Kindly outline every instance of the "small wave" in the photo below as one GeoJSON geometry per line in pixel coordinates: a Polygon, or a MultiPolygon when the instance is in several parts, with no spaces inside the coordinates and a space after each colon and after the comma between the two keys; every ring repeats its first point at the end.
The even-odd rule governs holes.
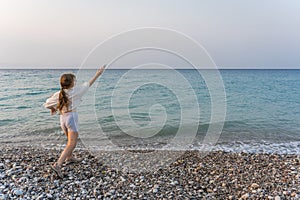
{"type": "Polygon", "coordinates": [[[105,123],[103,124],[108,123],[114,122],[114,116],[112,115],[108,115],[110,116],[103,117],[98,119],[98,120],[100,124],[105,123]]]}
{"type": "Polygon", "coordinates": [[[1,120],[0,121],[0,126],[10,125],[8,124],[13,123],[15,122],[15,119],[3,119],[1,120]]]}
{"type": "Polygon", "coordinates": [[[204,149],[207,149],[215,151],[234,152],[256,153],[279,154],[291,154],[300,155],[300,141],[291,142],[279,143],[258,142],[253,141],[248,143],[242,142],[234,142],[230,143],[218,144],[214,146],[199,144],[195,145],[204,149]]]}
{"type": "Polygon", "coordinates": [[[17,95],[12,95],[0,98],[0,102],[1,101],[9,100],[22,97],[22,95],[20,94],[15,94],[17,95]]]}
{"type": "Polygon", "coordinates": [[[38,91],[34,92],[29,92],[25,93],[25,95],[30,96],[38,95],[48,93],[48,91],[38,91]]]}
{"type": "Polygon", "coordinates": [[[24,136],[33,136],[42,137],[47,136],[51,135],[50,136],[54,134],[56,135],[58,134],[62,134],[61,128],[59,127],[55,127],[51,128],[48,128],[44,129],[34,130],[30,132],[24,133],[24,136]]]}
{"type": "Polygon", "coordinates": [[[30,108],[32,107],[21,105],[23,106],[17,106],[16,109],[25,109],[30,108]]]}

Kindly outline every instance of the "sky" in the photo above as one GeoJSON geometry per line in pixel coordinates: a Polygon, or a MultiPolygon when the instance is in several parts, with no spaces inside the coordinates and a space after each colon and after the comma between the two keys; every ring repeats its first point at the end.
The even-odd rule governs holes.
{"type": "Polygon", "coordinates": [[[205,48],[218,67],[223,68],[300,68],[300,1],[296,0],[228,0],[224,1],[216,0],[111,0],[104,1],[95,0],[0,0],[0,68],[76,68],[81,64],[91,50],[98,44],[119,33],[138,28],[147,27],[159,27],[178,31],[194,39],[205,48]]]}

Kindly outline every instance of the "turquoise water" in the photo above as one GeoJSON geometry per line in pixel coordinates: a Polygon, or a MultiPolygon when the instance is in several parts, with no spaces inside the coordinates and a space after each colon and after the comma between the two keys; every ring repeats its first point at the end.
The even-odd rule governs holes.
{"type": "MultiPolygon", "coordinates": [[[[83,142],[87,145],[94,145],[100,148],[120,147],[159,148],[171,149],[182,148],[171,142],[183,126],[187,137],[194,135],[192,128],[189,133],[189,127],[197,127],[196,131],[189,148],[198,149],[203,148],[203,140],[211,123],[211,99],[210,92],[203,77],[195,70],[137,70],[133,73],[128,73],[134,70],[107,70],[95,85],[91,87],[78,110],[80,121],[80,135],[83,142]],[[196,110],[200,109],[198,117],[194,118],[196,110]]],[[[226,117],[222,132],[214,148],[229,151],[267,152],[286,153],[300,153],[300,70],[219,70],[226,94],[226,99],[219,99],[226,101],[226,117]]],[[[59,127],[59,115],[53,116],[42,105],[49,96],[59,89],[59,78],[62,73],[72,72],[78,75],[78,85],[84,80],[89,80],[96,70],[0,70],[0,137],[1,143],[30,144],[46,145],[53,144],[61,144],[65,142],[65,138],[59,127]]]]}

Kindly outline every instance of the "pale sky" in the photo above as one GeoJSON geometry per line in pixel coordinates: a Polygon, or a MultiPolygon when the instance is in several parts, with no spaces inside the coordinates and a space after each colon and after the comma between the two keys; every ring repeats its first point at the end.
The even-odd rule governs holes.
{"type": "Polygon", "coordinates": [[[141,27],[159,27],[176,30],[190,36],[203,45],[218,66],[225,68],[300,68],[300,0],[294,0],[185,0],[110,0],[104,1],[94,0],[0,0],[0,68],[61,68],[78,67],[91,49],[101,42],[118,33],[141,27]]]}

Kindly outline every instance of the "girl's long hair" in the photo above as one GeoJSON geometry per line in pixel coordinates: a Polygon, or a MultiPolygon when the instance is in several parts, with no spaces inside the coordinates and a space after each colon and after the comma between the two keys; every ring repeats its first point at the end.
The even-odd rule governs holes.
{"type": "Polygon", "coordinates": [[[75,79],[75,75],[73,74],[63,74],[60,79],[61,91],[60,89],[59,97],[59,101],[57,107],[57,109],[61,112],[64,107],[68,108],[67,109],[67,110],[69,109],[69,105],[70,101],[67,94],[64,90],[64,89],[68,89],[72,86],[73,86],[75,79]]]}

